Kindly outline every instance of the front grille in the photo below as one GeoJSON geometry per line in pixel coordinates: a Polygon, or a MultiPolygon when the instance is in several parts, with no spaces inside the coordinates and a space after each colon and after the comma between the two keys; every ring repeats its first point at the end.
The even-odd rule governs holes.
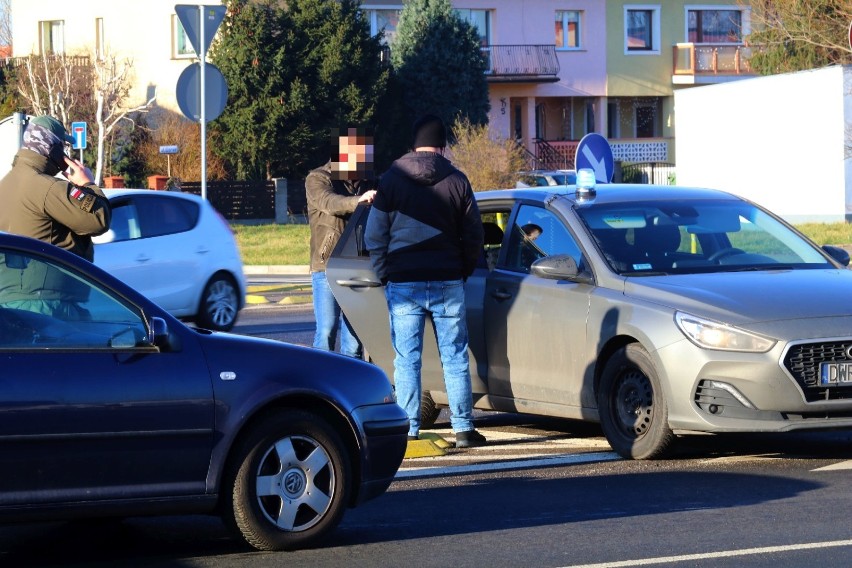
{"type": "Polygon", "coordinates": [[[811,343],[791,345],[783,361],[785,367],[801,387],[807,401],[813,402],[832,400],[852,399],[852,387],[823,387],[819,383],[820,364],[834,362],[852,362],[847,352],[852,345],[852,340],[811,343]]]}

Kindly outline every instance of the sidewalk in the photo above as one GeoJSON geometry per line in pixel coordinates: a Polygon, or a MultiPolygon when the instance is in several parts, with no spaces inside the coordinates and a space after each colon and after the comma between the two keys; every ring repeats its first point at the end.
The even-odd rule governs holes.
{"type": "Polygon", "coordinates": [[[312,287],[310,281],[310,273],[308,265],[277,265],[261,266],[244,266],[245,279],[250,280],[252,276],[302,276],[309,281],[305,283],[281,284],[256,284],[247,286],[246,301],[247,306],[274,304],[281,305],[299,305],[312,303],[312,287]]]}

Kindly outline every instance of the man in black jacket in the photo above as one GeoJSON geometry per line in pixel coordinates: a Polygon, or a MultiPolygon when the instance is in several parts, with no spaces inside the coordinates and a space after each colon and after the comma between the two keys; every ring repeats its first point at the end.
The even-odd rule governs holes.
{"type": "Polygon", "coordinates": [[[409,440],[418,438],[420,425],[421,380],[420,374],[425,320],[431,317],[436,333],[457,447],[470,447],[485,444],[485,437],[475,430],[472,420],[472,397],[469,365],[464,282],[475,268],[483,247],[483,229],[478,208],[468,179],[443,156],[446,140],[445,125],[439,117],[428,114],[414,124],[414,150],[398,159],[382,177],[366,226],[365,239],[375,271],[384,284],[390,315],[391,337],[396,355],[394,362],[394,380],[398,402],[406,411],[410,419],[409,440]]]}

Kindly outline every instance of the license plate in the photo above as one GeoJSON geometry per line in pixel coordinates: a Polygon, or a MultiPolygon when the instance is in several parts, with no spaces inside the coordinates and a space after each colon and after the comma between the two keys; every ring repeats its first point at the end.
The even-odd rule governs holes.
{"type": "Polygon", "coordinates": [[[842,363],[823,363],[820,367],[820,384],[826,386],[852,386],[852,362],[844,362],[842,363]]]}

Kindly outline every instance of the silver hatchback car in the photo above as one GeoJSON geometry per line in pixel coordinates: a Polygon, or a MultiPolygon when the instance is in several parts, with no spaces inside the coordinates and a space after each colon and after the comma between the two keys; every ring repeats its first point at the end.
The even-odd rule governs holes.
{"type": "MultiPolygon", "coordinates": [[[[852,276],[845,251],[835,247],[819,247],[775,215],[744,199],[719,191],[668,186],[612,185],[585,190],[568,187],[492,191],[476,194],[486,231],[481,265],[466,282],[471,364],[475,408],[598,421],[612,448],[626,458],[645,459],[663,456],[679,434],[706,432],[745,432],[852,427],[852,276]]],[[[329,280],[340,303],[374,361],[392,377],[393,359],[385,298],[361,239],[368,210],[364,207],[355,214],[328,265],[329,280]]],[[[423,366],[423,424],[433,423],[441,406],[447,404],[437,349],[428,331],[423,366]]]]}

